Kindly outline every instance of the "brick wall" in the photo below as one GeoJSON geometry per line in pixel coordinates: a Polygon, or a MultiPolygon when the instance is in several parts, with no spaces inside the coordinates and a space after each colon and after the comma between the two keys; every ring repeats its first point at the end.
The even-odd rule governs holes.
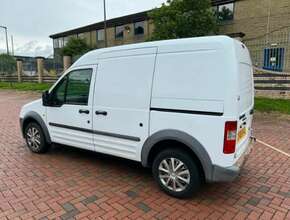
{"type": "Polygon", "coordinates": [[[279,29],[286,26],[290,26],[290,0],[239,0],[241,1],[236,1],[235,5],[234,20],[231,22],[223,25],[220,28],[221,33],[230,34],[230,33],[243,32],[246,34],[245,39],[255,38],[267,34],[269,8],[270,7],[269,32],[279,29]]]}

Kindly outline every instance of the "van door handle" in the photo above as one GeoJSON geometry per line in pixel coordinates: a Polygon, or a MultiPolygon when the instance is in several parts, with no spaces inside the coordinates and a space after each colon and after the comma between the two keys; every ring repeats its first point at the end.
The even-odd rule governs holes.
{"type": "Polygon", "coordinates": [[[96,115],[100,115],[107,116],[108,113],[105,111],[96,111],[95,113],[96,115]]]}
{"type": "Polygon", "coordinates": [[[79,112],[81,114],[89,114],[90,112],[91,111],[87,110],[80,109],[79,112]]]}

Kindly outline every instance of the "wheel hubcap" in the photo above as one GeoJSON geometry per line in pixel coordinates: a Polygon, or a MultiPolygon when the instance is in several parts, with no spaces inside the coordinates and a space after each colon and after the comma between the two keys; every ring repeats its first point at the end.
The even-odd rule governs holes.
{"type": "Polygon", "coordinates": [[[26,134],[27,140],[27,144],[28,142],[29,147],[35,150],[38,150],[40,146],[41,142],[40,134],[38,130],[38,129],[34,128],[36,127],[32,127],[28,129],[26,134]]]}
{"type": "Polygon", "coordinates": [[[162,160],[159,166],[159,177],[163,185],[169,189],[176,192],[180,192],[184,190],[188,185],[190,182],[190,173],[187,167],[183,162],[178,159],[174,158],[169,158],[162,160]]]}

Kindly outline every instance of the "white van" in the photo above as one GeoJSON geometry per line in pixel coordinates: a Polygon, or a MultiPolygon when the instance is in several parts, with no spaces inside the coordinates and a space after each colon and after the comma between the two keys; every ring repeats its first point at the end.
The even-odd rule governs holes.
{"type": "Polygon", "coordinates": [[[43,98],[23,106],[20,115],[21,127],[28,146],[33,153],[45,153],[53,142],[85,149],[141,162],[143,166],[152,168],[154,177],[162,189],[170,195],[181,198],[190,196],[197,191],[203,182],[232,181],[237,177],[245,157],[251,146],[251,130],[254,101],[253,74],[251,61],[248,50],[243,43],[225,36],[215,36],[144,43],[94,50],[79,59],[54,85],[51,89],[43,94],[43,98]]]}

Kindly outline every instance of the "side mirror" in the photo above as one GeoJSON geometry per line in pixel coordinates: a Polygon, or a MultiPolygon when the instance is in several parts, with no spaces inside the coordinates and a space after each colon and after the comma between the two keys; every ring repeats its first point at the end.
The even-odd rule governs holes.
{"type": "Polygon", "coordinates": [[[43,106],[51,106],[51,102],[50,95],[48,91],[44,91],[46,92],[43,92],[42,97],[43,106]]]}

